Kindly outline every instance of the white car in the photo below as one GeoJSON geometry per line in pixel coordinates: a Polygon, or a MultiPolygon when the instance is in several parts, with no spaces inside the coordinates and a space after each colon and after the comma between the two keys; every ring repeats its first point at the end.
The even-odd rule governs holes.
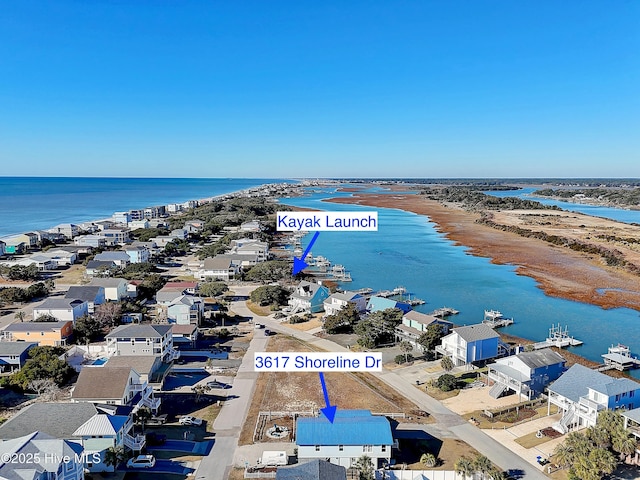
{"type": "Polygon", "coordinates": [[[182,425],[193,425],[198,426],[202,425],[203,420],[202,419],[191,416],[184,416],[179,419],[179,423],[182,425]]]}
{"type": "Polygon", "coordinates": [[[153,455],[139,455],[139,456],[132,458],[127,461],[127,468],[151,468],[155,466],[156,460],[153,455]]]}

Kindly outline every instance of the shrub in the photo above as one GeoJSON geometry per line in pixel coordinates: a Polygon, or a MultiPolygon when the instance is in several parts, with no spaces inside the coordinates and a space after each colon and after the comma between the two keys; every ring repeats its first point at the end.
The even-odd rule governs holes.
{"type": "Polygon", "coordinates": [[[289,323],[292,324],[302,323],[308,320],[297,315],[295,315],[289,318],[289,323]]]}
{"type": "Polygon", "coordinates": [[[457,379],[452,375],[448,374],[444,374],[439,377],[437,381],[437,385],[440,390],[445,391],[450,391],[456,388],[457,384],[457,379]]]}
{"type": "Polygon", "coordinates": [[[394,359],[395,363],[397,364],[401,364],[413,361],[415,357],[411,354],[398,354],[394,359]]]}

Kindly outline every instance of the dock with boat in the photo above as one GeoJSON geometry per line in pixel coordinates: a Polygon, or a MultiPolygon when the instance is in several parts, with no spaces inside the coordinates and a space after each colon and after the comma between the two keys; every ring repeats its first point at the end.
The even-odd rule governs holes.
{"type": "Polygon", "coordinates": [[[426,302],[423,300],[414,296],[412,293],[408,293],[405,287],[401,286],[398,286],[391,290],[382,290],[372,294],[375,296],[386,298],[392,298],[396,300],[407,304],[413,306],[425,304],[426,302]]]}
{"type": "Polygon", "coordinates": [[[496,328],[503,327],[510,325],[514,323],[514,318],[506,318],[500,311],[496,310],[484,310],[484,317],[482,323],[492,328],[496,328]]]}
{"type": "Polygon", "coordinates": [[[578,346],[583,344],[583,342],[574,338],[573,336],[569,336],[568,332],[568,328],[566,325],[563,329],[559,323],[556,325],[552,325],[549,330],[549,335],[545,341],[534,343],[533,346],[534,350],[552,347],[562,348],[572,346],[578,346]]]}
{"type": "Polygon", "coordinates": [[[444,307],[439,308],[430,313],[430,315],[441,318],[444,318],[450,316],[459,314],[459,311],[453,308],[444,306],[444,307]]]}

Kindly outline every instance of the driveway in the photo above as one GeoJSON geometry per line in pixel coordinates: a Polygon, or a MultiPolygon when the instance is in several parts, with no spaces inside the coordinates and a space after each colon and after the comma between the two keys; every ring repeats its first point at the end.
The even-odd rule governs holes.
{"type": "Polygon", "coordinates": [[[183,463],[170,460],[157,459],[154,467],[150,468],[127,468],[123,471],[132,472],[141,472],[170,474],[185,475],[189,475],[194,472],[194,468],[191,468],[183,463]]]}

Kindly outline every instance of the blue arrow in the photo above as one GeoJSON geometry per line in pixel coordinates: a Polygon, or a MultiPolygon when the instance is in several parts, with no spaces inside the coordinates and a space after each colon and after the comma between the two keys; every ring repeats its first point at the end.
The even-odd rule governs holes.
{"type": "Polygon", "coordinates": [[[308,255],[320,232],[316,231],[312,239],[305,250],[300,259],[294,257],[293,270],[292,274],[294,275],[298,273],[309,265],[304,261],[307,256],[308,255]]]}
{"type": "Polygon", "coordinates": [[[330,402],[325,381],[324,377],[323,372],[319,372],[319,375],[323,392],[326,407],[320,409],[321,411],[329,421],[330,423],[334,423],[335,413],[336,415],[337,406],[333,405],[334,406],[330,405],[330,402]]]}

